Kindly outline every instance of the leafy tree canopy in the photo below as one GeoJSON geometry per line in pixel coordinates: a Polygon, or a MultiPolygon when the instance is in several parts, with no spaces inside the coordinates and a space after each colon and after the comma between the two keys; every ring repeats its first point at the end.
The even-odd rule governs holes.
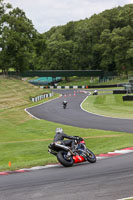
{"type": "Polygon", "coordinates": [[[116,71],[119,73],[123,72],[127,73],[131,70],[133,70],[133,4],[129,4],[122,7],[117,7],[103,12],[97,15],[95,14],[88,19],[80,20],[76,22],[72,21],[63,26],[53,27],[48,31],[46,33],[40,34],[36,31],[32,23],[32,21],[27,18],[23,10],[17,8],[13,9],[11,5],[4,3],[4,0],[0,0],[0,67],[3,71],[8,72],[9,68],[12,67],[18,72],[26,70],[42,69],[63,70],[73,69],[80,70],[88,69],[90,70],[101,69],[105,71],[116,71]]]}

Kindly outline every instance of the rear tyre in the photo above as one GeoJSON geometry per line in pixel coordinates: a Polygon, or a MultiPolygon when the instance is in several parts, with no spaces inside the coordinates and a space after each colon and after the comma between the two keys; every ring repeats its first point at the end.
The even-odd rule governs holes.
{"type": "Polygon", "coordinates": [[[88,162],[93,163],[97,162],[96,161],[96,157],[94,153],[88,149],[87,150],[87,154],[86,155],[88,162]]]}
{"type": "Polygon", "coordinates": [[[67,167],[71,167],[73,165],[74,161],[71,155],[68,159],[67,157],[67,153],[69,152],[63,151],[59,151],[57,155],[57,158],[60,163],[64,166],[67,167]]]}

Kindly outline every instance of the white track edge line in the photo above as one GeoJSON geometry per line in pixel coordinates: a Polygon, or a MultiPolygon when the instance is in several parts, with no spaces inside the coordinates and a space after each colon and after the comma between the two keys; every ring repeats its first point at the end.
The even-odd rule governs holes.
{"type": "Polygon", "coordinates": [[[34,106],[29,107],[24,109],[25,112],[32,117],[38,120],[40,120],[40,118],[38,118],[33,115],[28,111],[27,110],[27,109],[39,106],[43,104],[47,103],[56,99],[60,98],[60,95],[59,97],[52,99],[42,103],[38,104],[34,106]]]}
{"type": "Polygon", "coordinates": [[[133,197],[126,197],[128,198],[116,199],[119,200],[129,200],[133,198],[133,197]]]}

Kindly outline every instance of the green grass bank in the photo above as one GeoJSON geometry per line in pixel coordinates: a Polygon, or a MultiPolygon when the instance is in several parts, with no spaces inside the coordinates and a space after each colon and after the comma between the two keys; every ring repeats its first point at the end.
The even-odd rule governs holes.
{"type": "MultiPolygon", "coordinates": [[[[89,112],[95,113],[101,115],[114,117],[119,118],[124,118],[133,119],[133,101],[123,101],[122,96],[124,96],[124,94],[109,94],[105,95],[101,95],[89,96],[86,100],[82,105],[83,108],[89,112]]],[[[103,91],[102,93],[104,93],[103,91]]]]}

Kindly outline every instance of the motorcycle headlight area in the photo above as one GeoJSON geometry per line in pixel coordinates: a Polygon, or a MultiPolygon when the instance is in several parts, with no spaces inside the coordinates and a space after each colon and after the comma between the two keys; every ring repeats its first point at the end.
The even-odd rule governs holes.
{"type": "Polygon", "coordinates": [[[85,148],[84,144],[80,143],[79,145],[78,143],[78,147],[79,151],[81,149],[82,150],[86,149],[85,148]]]}

